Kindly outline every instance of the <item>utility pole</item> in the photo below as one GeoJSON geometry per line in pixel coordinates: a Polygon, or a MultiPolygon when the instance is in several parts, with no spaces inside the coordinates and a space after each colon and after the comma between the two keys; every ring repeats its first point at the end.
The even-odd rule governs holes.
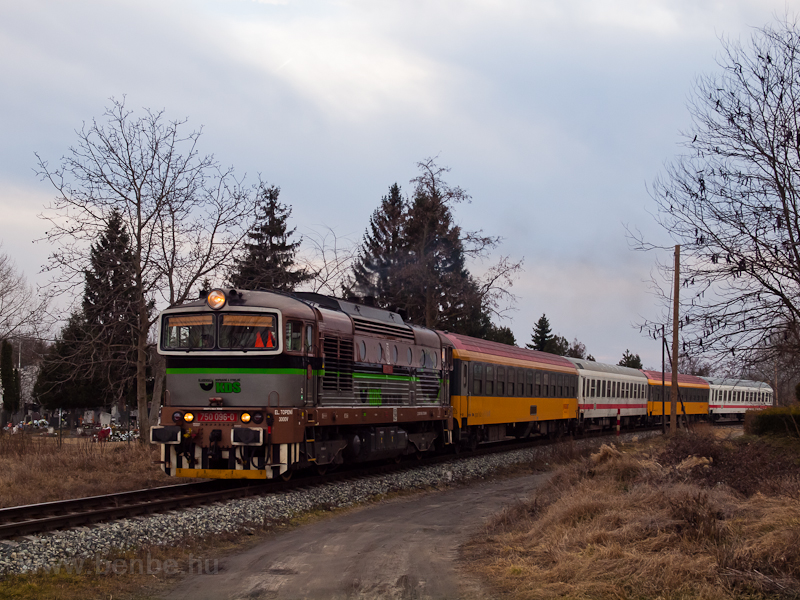
{"type": "Polygon", "coordinates": [[[666,424],[665,401],[666,392],[665,381],[665,350],[666,346],[665,331],[665,325],[662,325],[662,385],[661,389],[662,427],[662,434],[666,434],[666,424]]]}
{"type": "Polygon", "coordinates": [[[675,245],[675,252],[674,264],[673,329],[672,352],[672,375],[670,427],[670,435],[675,436],[677,433],[677,412],[678,390],[678,360],[679,326],[679,299],[680,277],[680,245],[675,245]]]}

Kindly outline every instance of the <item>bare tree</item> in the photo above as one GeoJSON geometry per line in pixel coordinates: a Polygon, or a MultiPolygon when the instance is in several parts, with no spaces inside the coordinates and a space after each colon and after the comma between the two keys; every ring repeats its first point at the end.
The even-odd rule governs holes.
{"type": "Polygon", "coordinates": [[[28,285],[23,274],[17,270],[12,260],[6,253],[0,252],[0,340],[34,332],[46,308],[46,304],[42,299],[38,298],[32,287],[28,285]]]}
{"type": "Polygon", "coordinates": [[[78,141],[61,160],[58,168],[52,168],[38,155],[38,174],[54,186],[58,194],[42,217],[51,223],[46,237],[57,246],[46,268],[54,275],[51,286],[53,293],[70,292],[83,275],[87,260],[89,244],[99,236],[114,209],[119,211],[131,240],[137,321],[133,343],[136,348],[136,390],[141,436],[150,437],[145,380],[149,332],[157,316],[154,305],[174,305],[187,300],[198,282],[225,269],[252,221],[255,206],[254,195],[235,178],[232,169],[222,169],[212,155],[200,155],[198,148],[200,131],[182,132],[186,121],[166,121],[163,111],[145,110],[143,116],[136,118],[123,102],[112,99],[101,124],[94,120],[77,131],[78,141]]]}
{"type": "MultiPolygon", "coordinates": [[[[682,135],[685,152],[669,163],[650,191],[657,206],[656,220],[681,247],[681,347],[683,353],[724,359],[731,366],[757,351],[760,357],[776,336],[796,354],[800,349],[800,339],[795,334],[800,317],[800,123],[800,34],[796,21],[787,18],[755,31],[748,44],[723,39],[718,73],[699,78],[688,106],[694,125],[682,135]]],[[[672,246],[657,246],[632,233],[633,245],[638,248],[672,250],[672,246]]],[[[665,281],[671,280],[672,264],[658,264],[665,281]]],[[[655,337],[661,324],[648,321],[642,325],[655,337]]],[[[660,294],[667,305],[669,291],[660,294]]]]}
{"type": "Polygon", "coordinates": [[[295,261],[306,271],[315,275],[308,281],[300,285],[300,289],[306,289],[318,293],[338,296],[357,256],[357,247],[347,236],[339,236],[332,228],[325,226],[323,231],[311,229],[303,234],[303,245],[295,261]]]}

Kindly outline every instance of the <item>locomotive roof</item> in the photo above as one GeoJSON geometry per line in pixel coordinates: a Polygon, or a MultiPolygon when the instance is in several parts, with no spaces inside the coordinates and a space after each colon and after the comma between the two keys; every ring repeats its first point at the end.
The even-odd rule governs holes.
{"type": "MultiPolygon", "coordinates": [[[[234,310],[240,307],[274,308],[293,316],[309,318],[313,318],[313,309],[305,303],[286,294],[276,292],[244,290],[233,288],[220,288],[225,292],[226,304],[223,310],[227,309],[234,310]]],[[[201,298],[182,304],[170,307],[171,309],[182,308],[207,308],[206,297],[204,293],[201,298]]]]}
{"type": "Polygon", "coordinates": [[[509,364],[515,366],[534,368],[542,368],[566,372],[575,373],[576,369],[574,365],[563,357],[535,350],[526,349],[495,342],[447,332],[438,332],[444,337],[452,342],[458,356],[462,358],[509,364]]]}
{"type": "Polygon", "coordinates": [[[773,390],[769,384],[750,380],[746,380],[735,378],[703,377],[710,385],[731,386],[758,389],[766,389],[773,390]]]}
{"type": "Polygon", "coordinates": [[[647,378],[640,370],[622,366],[599,363],[583,359],[579,359],[568,357],[564,357],[569,361],[576,365],[580,369],[592,372],[598,372],[610,374],[630,376],[645,379],[647,378]]]}
{"type": "Polygon", "coordinates": [[[398,313],[383,309],[359,304],[329,296],[310,292],[295,292],[291,295],[306,302],[315,303],[323,307],[343,312],[350,315],[376,321],[380,321],[400,326],[407,325],[398,313]]]}
{"type": "MultiPolygon", "coordinates": [[[[704,379],[700,377],[691,375],[679,374],[677,377],[679,386],[690,387],[697,387],[706,389],[710,388],[708,382],[704,379]]],[[[651,385],[661,385],[662,381],[662,371],[645,370],[641,370],[647,377],[651,385]]],[[[667,385],[671,384],[672,372],[664,372],[664,380],[667,385]]]]}

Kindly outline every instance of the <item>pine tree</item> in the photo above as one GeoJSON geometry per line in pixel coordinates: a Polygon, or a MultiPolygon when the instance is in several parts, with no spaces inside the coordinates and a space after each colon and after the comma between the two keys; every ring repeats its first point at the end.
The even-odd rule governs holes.
{"type": "Polygon", "coordinates": [[[3,406],[4,410],[13,413],[19,410],[19,395],[18,397],[13,364],[13,352],[11,343],[7,340],[3,340],[0,346],[0,383],[3,389],[3,406]]]}
{"type": "Polygon", "coordinates": [[[296,252],[302,241],[291,242],[295,229],[287,231],[287,222],[292,209],[278,202],[280,188],[260,183],[258,191],[258,214],[256,223],[247,235],[250,242],[244,244],[245,248],[243,255],[235,260],[235,266],[228,276],[231,286],[247,289],[268,289],[288,292],[293,290],[299,285],[313,278],[313,274],[309,273],[304,269],[294,269],[296,252]]]}
{"type": "Polygon", "coordinates": [[[353,267],[353,274],[346,286],[345,295],[355,300],[366,301],[383,308],[395,308],[402,302],[400,298],[401,291],[398,287],[400,277],[407,260],[407,241],[405,237],[405,229],[408,217],[407,204],[401,193],[401,188],[396,183],[389,187],[389,194],[383,197],[380,205],[373,213],[359,250],[358,257],[353,267]]]}
{"type": "Polygon", "coordinates": [[[93,407],[98,405],[98,381],[87,374],[91,367],[87,362],[86,350],[91,344],[91,339],[87,332],[88,327],[81,313],[77,312],[70,317],[57,339],[43,359],[33,390],[33,395],[37,402],[50,409],[59,408],[67,409],[93,407]]]}
{"type": "Polygon", "coordinates": [[[637,369],[643,369],[643,365],[640,356],[637,354],[632,354],[627,348],[618,364],[620,366],[622,366],[637,369]]]}
{"type": "Polygon", "coordinates": [[[429,327],[514,344],[513,333],[507,328],[498,328],[491,321],[491,294],[469,273],[465,263],[467,253],[479,254],[483,248],[492,246],[497,240],[476,234],[464,234],[453,221],[452,206],[470,198],[461,188],[449,186],[442,178],[449,169],[437,166],[432,158],[418,164],[423,173],[412,181],[415,186],[411,201],[404,200],[399,185],[392,185],[371,218],[349,281],[343,287],[344,296],[355,301],[373,301],[376,306],[400,312],[412,322],[429,327]],[[465,248],[465,239],[469,239],[469,249],[465,248]]]}
{"type": "Polygon", "coordinates": [[[109,406],[115,403],[125,403],[134,399],[137,355],[136,341],[138,322],[134,269],[134,259],[129,236],[125,230],[122,217],[118,211],[112,211],[101,236],[90,248],[88,265],[84,272],[84,295],[80,309],[71,315],[56,342],[45,356],[34,387],[34,394],[38,401],[51,408],[73,408],[91,406],[109,406]]]}
{"type": "Polygon", "coordinates": [[[462,333],[467,333],[479,323],[483,311],[481,294],[475,281],[466,269],[464,250],[460,227],[454,224],[450,205],[469,199],[466,193],[458,187],[452,188],[443,181],[442,176],[447,170],[436,166],[432,161],[420,164],[423,173],[413,181],[416,185],[413,198],[409,211],[406,233],[409,254],[407,266],[403,269],[400,283],[406,294],[404,308],[412,321],[433,328],[440,328],[462,333]]]}
{"type": "Polygon", "coordinates": [[[134,260],[129,237],[124,227],[122,217],[118,211],[112,211],[105,230],[97,243],[91,246],[89,268],[84,271],[85,281],[83,308],[83,319],[87,339],[77,358],[79,364],[83,363],[84,376],[95,381],[97,404],[109,405],[124,398],[133,399],[136,370],[136,337],[138,322],[136,307],[134,260]]]}
{"type": "Polygon", "coordinates": [[[554,337],[551,333],[550,323],[545,314],[543,314],[534,327],[532,334],[531,344],[526,344],[527,348],[543,351],[545,351],[548,345],[554,337]]]}

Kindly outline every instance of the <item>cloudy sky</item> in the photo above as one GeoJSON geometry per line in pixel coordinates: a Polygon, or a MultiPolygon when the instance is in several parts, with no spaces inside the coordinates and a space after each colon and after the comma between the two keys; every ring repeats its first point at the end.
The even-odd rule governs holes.
{"type": "MultiPolygon", "coordinates": [[[[48,281],[39,271],[51,248],[41,239],[46,225],[37,217],[54,192],[34,176],[35,152],[54,164],[66,152],[83,122],[102,115],[109,98],[126,96],[128,108],[163,108],[169,118],[188,117],[191,127],[203,127],[201,149],[254,180],[257,174],[282,188],[281,199],[293,207],[293,224],[307,236],[329,227],[340,237],[358,241],[381,197],[395,181],[408,191],[419,160],[432,156],[451,168],[447,181],[469,191],[473,203],[456,207],[455,218],[466,229],[504,237],[500,253],[525,260],[525,270],[513,289],[519,299],[508,321],[520,344],[529,341],[532,325],[546,312],[556,333],[581,340],[598,360],[615,363],[626,348],[641,355],[647,367],[660,364],[660,344],[641,335],[635,323],[659,313],[646,282],[656,256],[630,251],[624,225],[636,226],[653,240],[668,240],[653,224],[647,186],[679,148],[680,132],[690,127],[686,105],[697,75],[715,71],[721,36],[744,39],[792,6],[781,0],[697,1],[664,0],[374,1],[139,0],[48,2],[0,2],[0,242],[32,284],[48,281]]],[[[477,274],[492,261],[471,265],[477,274]]]]}

